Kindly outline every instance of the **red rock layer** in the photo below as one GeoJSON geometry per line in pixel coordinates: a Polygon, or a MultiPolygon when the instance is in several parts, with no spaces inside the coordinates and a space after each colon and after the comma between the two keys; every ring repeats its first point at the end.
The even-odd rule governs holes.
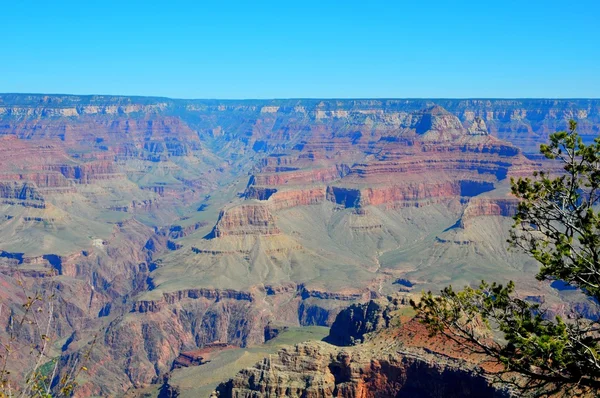
{"type": "Polygon", "coordinates": [[[309,170],[286,171],[272,174],[259,174],[254,176],[253,183],[260,186],[300,185],[329,182],[340,178],[341,173],[338,167],[336,165],[326,168],[320,168],[309,170]]]}
{"type": "Polygon", "coordinates": [[[241,398],[261,396],[266,398],[283,396],[323,398],[328,397],[358,397],[367,398],[409,396],[425,396],[434,398],[459,397],[507,397],[507,394],[490,386],[489,382],[470,365],[445,357],[433,355],[427,352],[398,349],[388,351],[395,342],[383,342],[382,346],[369,348],[353,347],[340,349],[321,342],[311,342],[280,350],[277,355],[268,357],[251,368],[243,370],[231,380],[218,387],[219,397],[230,398],[241,398]]]}
{"type": "Polygon", "coordinates": [[[101,161],[96,161],[75,165],[53,165],[43,166],[46,170],[58,172],[66,178],[78,182],[76,183],[88,184],[98,180],[103,180],[117,178],[125,178],[124,174],[119,173],[116,168],[114,163],[110,161],[105,160],[101,161]]]}
{"type": "MultiPolygon", "coordinates": [[[[494,188],[496,182],[531,169],[532,163],[525,158],[516,147],[487,135],[484,121],[480,118],[473,118],[468,128],[464,127],[458,118],[438,106],[404,116],[397,120],[398,126],[396,131],[379,131],[369,137],[361,132],[344,135],[330,132],[322,125],[316,125],[310,132],[313,137],[294,147],[294,155],[270,157],[263,161],[261,170],[251,177],[246,197],[262,200],[270,200],[280,193],[275,191],[287,185],[303,186],[307,191],[303,196],[311,196],[311,185],[328,183],[326,199],[350,207],[373,205],[395,206],[404,203],[428,203],[463,196],[474,196],[494,188]],[[340,159],[352,160],[358,152],[362,152],[362,158],[349,167],[341,164],[340,159]],[[336,164],[326,166],[333,153],[336,164]]],[[[318,199],[308,200],[294,199],[295,203],[317,203],[318,199]]]]}
{"type": "Polygon", "coordinates": [[[281,233],[274,223],[274,219],[268,207],[269,206],[258,204],[237,206],[221,211],[217,222],[209,237],[216,238],[231,235],[243,235],[250,234],[271,235],[281,233]]]}
{"type": "Polygon", "coordinates": [[[163,297],[158,300],[141,300],[137,301],[134,307],[134,311],[141,313],[150,312],[158,312],[166,308],[170,305],[189,299],[195,300],[196,299],[220,300],[227,299],[233,300],[252,301],[255,299],[253,294],[250,292],[237,291],[230,289],[207,289],[202,288],[198,289],[188,289],[167,293],[163,293],[163,297]]]}
{"type": "Polygon", "coordinates": [[[481,216],[497,216],[512,217],[517,213],[518,201],[515,197],[494,198],[496,197],[477,197],[471,199],[465,209],[461,218],[461,226],[463,226],[473,218],[481,216]]]}
{"type": "Polygon", "coordinates": [[[322,203],[326,197],[326,187],[317,187],[311,188],[279,191],[275,193],[270,197],[269,202],[270,207],[274,210],[277,210],[299,206],[313,205],[315,204],[322,203]]]}

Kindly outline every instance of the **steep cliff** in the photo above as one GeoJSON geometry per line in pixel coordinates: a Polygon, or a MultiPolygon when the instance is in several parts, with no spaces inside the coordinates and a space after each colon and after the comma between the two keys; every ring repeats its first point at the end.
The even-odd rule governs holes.
{"type": "Polygon", "coordinates": [[[510,392],[492,385],[485,369],[490,367],[482,358],[466,357],[460,354],[460,349],[448,341],[424,340],[411,339],[411,333],[422,328],[408,317],[400,315],[407,308],[401,305],[405,297],[391,297],[359,305],[354,305],[338,314],[328,338],[330,342],[352,343],[353,347],[337,347],[324,342],[308,342],[280,350],[276,355],[270,355],[252,367],[242,370],[232,379],[219,385],[214,395],[221,397],[387,397],[409,396],[430,397],[509,397],[510,392]]]}
{"type": "Polygon", "coordinates": [[[267,206],[259,205],[242,205],[221,211],[217,223],[209,236],[211,238],[216,238],[231,235],[238,235],[253,234],[270,235],[279,233],[278,228],[274,225],[274,220],[267,206]]]}
{"type": "Polygon", "coordinates": [[[372,347],[350,348],[342,350],[324,343],[305,343],[292,348],[283,350],[251,368],[242,371],[234,379],[218,387],[218,396],[239,398],[250,397],[349,397],[382,398],[403,396],[441,398],[446,397],[507,397],[507,393],[491,387],[484,377],[478,374],[477,370],[461,362],[428,354],[426,352],[396,351],[372,347]]]}
{"type": "Polygon", "coordinates": [[[398,299],[389,300],[385,299],[375,301],[371,299],[368,303],[354,304],[339,313],[331,327],[329,335],[325,340],[329,343],[340,346],[349,346],[361,343],[364,339],[366,334],[379,331],[390,326],[390,323],[393,318],[393,312],[399,310],[399,303],[398,299]]]}

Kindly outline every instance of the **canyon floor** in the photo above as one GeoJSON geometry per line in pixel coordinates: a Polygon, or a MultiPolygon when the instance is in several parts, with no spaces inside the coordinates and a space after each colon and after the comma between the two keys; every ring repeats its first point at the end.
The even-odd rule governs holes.
{"type": "Polygon", "coordinates": [[[135,397],[157,397],[166,386],[178,391],[180,397],[209,397],[217,388],[220,383],[235,376],[239,371],[252,366],[266,357],[274,355],[282,348],[310,341],[320,341],[328,335],[330,329],[320,326],[291,327],[266,343],[246,348],[230,348],[219,350],[208,356],[207,363],[197,366],[193,366],[172,370],[164,384],[154,385],[143,390],[132,390],[128,396],[135,397]]]}

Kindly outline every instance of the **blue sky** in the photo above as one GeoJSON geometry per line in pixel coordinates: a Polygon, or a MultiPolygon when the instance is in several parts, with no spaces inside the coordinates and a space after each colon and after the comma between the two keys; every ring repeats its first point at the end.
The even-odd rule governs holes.
{"type": "Polygon", "coordinates": [[[361,97],[600,97],[600,1],[579,0],[465,1],[311,1],[120,1],[45,1],[14,0],[1,3],[0,15],[0,92],[148,95],[182,98],[252,98],[361,97]]]}

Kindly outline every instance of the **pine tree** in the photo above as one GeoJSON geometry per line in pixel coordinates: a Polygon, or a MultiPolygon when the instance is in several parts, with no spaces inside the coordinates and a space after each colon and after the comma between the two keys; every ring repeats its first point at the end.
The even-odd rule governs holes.
{"type": "MultiPolygon", "coordinates": [[[[542,305],[519,298],[513,282],[504,285],[482,281],[478,288],[466,287],[459,292],[448,286],[438,295],[424,294],[419,303],[413,303],[417,316],[432,334],[442,334],[458,342],[474,352],[483,353],[504,366],[497,375],[496,382],[507,383],[521,395],[533,396],[598,394],[600,390],[600,323],[598,318],[586,319],[579,315],[571,319],[547,316],[542,305]]],[[[534,173],[532,178],[511,179],[512,192],[520,201],[509,241],[512,247],[522,250],[539,262],[541,268],[536,276],[538,280],[560,280],[578,289],[590,299],[591,305],[599,306],[600,296],[600,136],[587,146],[576,132],[577,122],[570,121],[568,130],[551,134],[549,143],[541,146],[541,152],[546,158],[561,162],[565,171],[558,176],[542,172],[534,173]]]]}

